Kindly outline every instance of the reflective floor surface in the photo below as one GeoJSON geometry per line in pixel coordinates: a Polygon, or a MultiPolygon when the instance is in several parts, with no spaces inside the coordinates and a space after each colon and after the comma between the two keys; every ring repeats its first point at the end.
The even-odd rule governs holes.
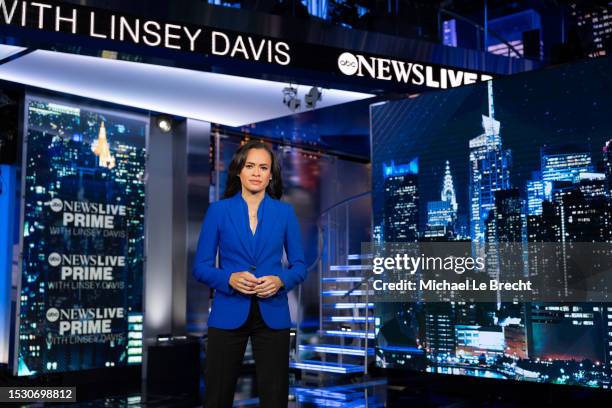
{"type": "MultiPolygon", "coordinates": [[[[595,407],[612,406],[612,392],[597,392],[583,388],[571,389],[559,386],[546,388],[534,383],[534,388],[516,388],[516,384],[498,381],[487,383],[472,380],[455,385],[448,385],[453,380],[453,376],[443,377],[419,376],[412,379],[403,373],[404,385],[398,385],[397,376],[391,385],[386,378],[335,377],[323,379],[310,377],[292,378],[290,389],[288,408],[340,407],[345,408],[376,408],[380,407],[415,408],[470,408],[474,407],[493,408],[555,407],[564,406],[595,407]]],[[[201,398],[203,389],[198,393],[175,393],[171,395],[154,392],[143,387],[145,391],[107,396],[77,403],[53,406],[119,408],[123,407],[138,408],[193,408],[202,406],[201,398]]],[[[236,390],[234,407],[260,407],[258,399],[254,376],[250,374],[240,377],[236,390]]],[[[13,406],[42,407],[44,404],[13,405],[13,406]]]]}
{"type": "MultiPolygon", "coordinates": [[[[386,379],[375,379],[351,384],[320,386],[296,385],[291,386],[290,391],[288,408],[340,407],[345,408],[376,408],[385,406],[386,392],[386,379]]],[[[200,407],[201,403],[194,400],[193,396],[185,395],[164,396],[152,394],[136,394],[124,396],[111,396],[91,401],[65,405],[53,405],[57,406],[66,406],[82,408],[89,407],[102,407],[159,408],[200,407]]],[[[243,376],[238,383],[234,407],[259,407],[259,401],[254,395],[253,384],[254,380],[252,376],[243,376]]],[[[42,404],[30,404],[26,407],[42,407],[42,404]]]]}

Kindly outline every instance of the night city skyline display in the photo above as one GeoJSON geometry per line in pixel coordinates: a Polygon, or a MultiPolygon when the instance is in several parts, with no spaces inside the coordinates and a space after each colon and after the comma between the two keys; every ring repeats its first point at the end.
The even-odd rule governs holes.
{"type": "Polygon", "coordinates": [[[145,190],[145,152],[148,129],[147,117],[99,109],[66,101],[28,96],[25,105],[27,120],[27,149],[25,159],[25,188],[22,248],[23,256],[19,304],[20,308],[17,341],[18,362],[16,369],[18,375],[91,369],[141,363],[142,357],[144,230],[145,190]]]}
{"type": "MultiPolygon", "coordinates": [[[[492,278],[507,274],[526,279],[557,269],[563,273],[550,291],[571,292],[571,283],[582,270],[568,253],[584,247],[602,248],[602,259],[590,261],[609,277],[612,236],[612,98],[612,72],[607,58],[440,92],[422,94],[406,99],[372,106],[373,243],[428,243],[463,243],[475,248],[514,244],[530,249],[509,255],[498,250],[485,253],[485,273],[492,278]]],[[[378,366],[448,374],[596,387],[609,389],[612,377],[612,303],[571,301],[483,302],[457,298],[448,302],[377,302],[375,307],[377,348],[376,357],[378,366]]]]}

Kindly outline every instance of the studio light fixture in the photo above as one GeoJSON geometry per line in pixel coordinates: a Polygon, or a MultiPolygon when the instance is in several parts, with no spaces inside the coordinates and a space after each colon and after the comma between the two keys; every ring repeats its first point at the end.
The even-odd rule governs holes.
{"type": "Polygon", "coordinates": [[[293,113],[300,108],[301,102],[297,95],[297,89],[290,84],[289,87],[285,87],[282,91],[283,95],[283,102],[293,113]]]}
{"type": "Polygon", "coordinates": [[[321,89],[313,86],[305,96],[304,99],[306,108],[310,109],[314,109],[316,106],[317,102],[321,100],[322,98],[322,91],[321,89]]]}

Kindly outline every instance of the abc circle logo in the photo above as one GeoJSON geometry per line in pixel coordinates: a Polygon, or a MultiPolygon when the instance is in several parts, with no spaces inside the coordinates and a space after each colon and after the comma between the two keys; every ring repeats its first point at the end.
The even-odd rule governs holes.
{"type": "Polygon", "coordinates": [[[53,267],[54,267],[58,266],[61,262],[61,255],[57,253],[54,252],[54,253],[49,254],[48,259],[49,264],[53,267]]]}
{"type": "Polygon", "coordinates": [[[341,72],[346,75],[354,75],[358,70],[358,62],[356,57],[352,54],[348,52],[344,52],[339,56],[338,61],[338,66],[341,72]]]}
{"type": "Polygon", "coordinates": [[[58,212],[62,211],[63,207],[63,204],[61,200],[56,198],[55,198],[50,201],[49,205],[52,211],[57,212],[58,212]]]}
{"type": "Polygon", "coordinates": [[[46,313],[46,317],[49,322],[54,322],[58,320],[60,315],[60,313],[58,309],[56,308],[49,308],[46,313]]]}

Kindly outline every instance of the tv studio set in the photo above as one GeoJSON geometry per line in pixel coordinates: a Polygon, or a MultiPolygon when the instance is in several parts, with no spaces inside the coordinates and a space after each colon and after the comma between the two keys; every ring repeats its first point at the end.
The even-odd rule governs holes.
{"type": "Polygon", "coordinates": [[[273,408],[356,407],[605,407],[612,401],[612,0],[200,0],[128,2],[115,0],[0,0],[0,406],[273,408]]]}

